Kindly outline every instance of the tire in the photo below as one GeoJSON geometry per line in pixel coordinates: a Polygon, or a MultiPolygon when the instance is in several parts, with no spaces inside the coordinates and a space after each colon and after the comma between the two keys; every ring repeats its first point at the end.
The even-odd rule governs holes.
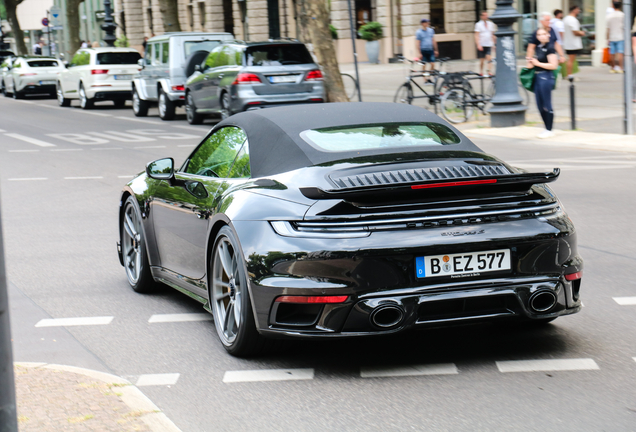
{"type": "Polygon", "coordinates": [[[341,73],[341,76],[345,90],[345,92],[350,101],[353,101],[357,94],[357,85],[356,81],[354,77],[348,74],[341,73]]]}
{"type": "Polygon", "coordinates": [[[237,238],[232,229],[225,225],[219,232],[216,238],[211,256],[209,275],[209,295],[210,307],[213,313],[215,325],[220,340],[227,352],[232,355],[241,357],[253,355],[262,352],[269,343],[257,331],[253,313],[247,281],[247,271],[237,238]]]}
{"type": "Polygon", "coordinates": [[[4,82],[3,80],[1,85],[2,93],[4,96],[5,97],[10,97],[11,95],[8,91],[7,93],[6,87],[4,82]]]}
{"type": "Polygon", "coordinates": [[[24,96],[21,92],[17,91],[14,87],[14,90],[12,94],[13,98],[17,100],[25,98],[24,97],[24,96]]]}
{"type": "Polygon", "coordinates": [[[149,103],[141,98],[138,93],[136,86],[132,92],[132,102],[133,112],[135,116],[139,117],[143,117],[147,116],[149,108],[149,103]]]}
{"type": "Polygon", "coordinates": [[[203,120],[203,116],[197,113],[196,108],[192,96],[189,91],[186,96],[186,105],[185,103],[186,118],[189,124],[194,125],[201,124],[203,120]]]}
{"type": "Polygon", "coordinates": [[[230,108],[230,96],[228,92],[223,92],[221,96],[220,104],[221,106],[221,112],[220,110],[222,120],[226,119],[232,115],[233,113],[230,108]]]}
{"type": "Polygon", "coordinates": [[[165,92],[161,88],[159,91],[158,104],[159,112],[159,116],[162,120],[166,121],[173,120],[175,116],[175,110],[176,106],[169,98],[165,92]]]}
{"type": "Polygon", "coordinates": [[[94,102],[93,100],[88,98],[85,92],[85,90],[83,84],[84,83],[80,83],[79,92],[79,97],[80,107],[85,110],[92,109],[94,106],[94,102]]]}
{"type": "Polygon", "coordinates": [[[470,94],[462,88],[456,87],[454,88],[450,88],[442,97],[440,103],[442,110],[443,117],[448,121],[452,123],[461,123],[466,121],[473,115],[473,107],[465,102],[470,100],[470,94]]]}
{"type": "Polygon", "coordinates": [[[393,103],[405,103],[412,104],[413,98],[413,91],[411,85],[406,83],[399,87],[394,97],[393,103]]]}
{"type": "Polygon", "coordinates": [[[152,291],[155,287],[155,283],[151,274],[148,258],[146,245],[146,241],[141,223],[141,214],[137,203],[134,197],[129,196],[125,203],[120,231],[120,242],[123,260],[127,278],[130,285],[133,290],[138,293],[147,293],[152,291]]]}
{"type": "Polygon", "coordinates": [[[124,108],[126,104],[126,100],[124,99],[117,99],[113,101],[116,108],[124,108]]]}
{"type": "Polygon", "coordinates": [[[71,103],[71,100],[64,97],[64,96],[60,82],[56,82],[56,95],[57,101],[59,106],[64,107],[69,107],[71,103]]]}

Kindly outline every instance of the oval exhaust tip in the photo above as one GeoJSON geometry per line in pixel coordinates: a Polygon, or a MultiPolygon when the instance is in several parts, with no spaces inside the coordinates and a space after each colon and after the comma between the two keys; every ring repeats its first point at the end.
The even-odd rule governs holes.
{"type": "Polygon", "coordinates": [[[542,313],[548,312],[550,310],[555,306],[557,302],[557,298],[555,294],[551,291],[541,291],[532,295],[529,301],[530,308],[535,312],[542,313]]]}
{"type": "Polygon", "coordinates": [[[387,329],[395,327],[401,324],[403,320],[405,315],[403,309],[397,306],[388,305],[386,306],[381,306],[377,308],[372,312],[370,317],[371,323],[375,326],[383,329],[387,329]]]}

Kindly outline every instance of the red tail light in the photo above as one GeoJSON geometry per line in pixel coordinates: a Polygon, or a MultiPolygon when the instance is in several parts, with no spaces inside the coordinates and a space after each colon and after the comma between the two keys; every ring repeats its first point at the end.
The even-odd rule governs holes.
{"type": "Polygon", "coordinates": [[[185,86],[183,85],[175,85],[171,87],[172,91],[185,91],[185,86]]]}
{"type": "Polygon", "coordinates": [[[348,296],[343,296],[282,296],[277,298],[276,302],[288,303],[301,304],[325,304],[344,303],[348,298],[348,296]]]}
{"type": "Polygon", "coordinates": [[[412,189],[418,189],[435,188],[457,186],[475,185],[484,184],[492,184],[497,183],[497,179],[490,179],[486,180],[461,181],[456,182],[436,183],[431,184],[417,185],[411,186],[412,189]]]}
{"type": "Polygon", "coordinates": [[[22,77],[25,76],[34,76],[37,74],[35,73],[26,73],[18,75],[22,77]]]}
{"type": "Polygon", "coordinates": [[[566,274],[565,277],[566,280],[571,281],[577,280],[582,278],[582,271],[570,274],[566,274]]]}
{"type": "Polygon", "coordinates": [[[108,72],[108,70],[104,69],[95,69],[90,71],[92,75],[107,74],[108,72]]]}
{"type": "Polygon", "coordinates": [[[323,80],[323,76],[320,70],[311,70],[307,75],[305,79],[305,81],[321,81],[323,80]]]}
{"type": "Polygon", "coordinates": [[[262,83],[261,82],[260,78],[256,75],[251,73],[239,73],[233,83],[234,85],[239,84],[260,83],[262,83]]]}

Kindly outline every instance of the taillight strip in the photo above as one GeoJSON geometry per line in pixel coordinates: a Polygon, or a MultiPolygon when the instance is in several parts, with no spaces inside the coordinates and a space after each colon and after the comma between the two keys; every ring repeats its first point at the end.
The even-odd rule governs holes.
{"type": "Polygon", "coordinates": [[[343,303],[348,300],[348,296],[345,295],[341,296],[282,296],[278,297],[275,301],[279,303],[308,304],[332,304],[343,303]]]}
{"type": "Polygon", "coordinates": [[[565,279],[569,281],[572,281],[577,280],[582,278],[582,271],[580,271],[578,272],[569,274],[565,274],[565,279]]]}
{"type": "Polygon", "coordinates": [[[497,183],[497,179],[489,179],[485,180],[479,180],[465,181],[451,182],[437,183],[418,185],[414,185],[410,187],[413,189],[421,189],[436,188],[445,187],[464,186],[473,185],[488,184],[492,184],[497,183]]]}

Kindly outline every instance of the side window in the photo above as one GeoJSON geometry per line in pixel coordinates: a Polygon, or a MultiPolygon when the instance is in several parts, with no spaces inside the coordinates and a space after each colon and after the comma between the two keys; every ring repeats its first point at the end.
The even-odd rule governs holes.
{"type": "Polygon", "coordinates": [[[218,63],[218,59],[220,51],[221,51],[220,46],[219,48],[215,48],[207,57],[205,61],[203,69],[205,70],[206,69],[215,67],[218,63]]]}
{"type": "Polygon", "coordinates": [[[169,43],[168,41],[161,44],[162,48],[162,59],[161,63],[164,64],[168,64],[169,62],[169,43]]]}
{"type": "Polygon", "coordinates": [[[152,61],[152,49],[153,45],[151,44],[147,44],[145,53],[144,58],[145,62],[144,60],[145,65],[150,65],[152,61]]]}
{"type": "Polygon", "coordinates": [[[208,137],[206,141],[194,152],[189,161],[185,170],[186,173],[204,176],[225,178],[229,177],[231,167],[244,142],[246,141],[246,135],[240,128],[234,127],[226,127],[218,130],[208,137]]]}
{"type": "Polygon", "coordinates": [[[156,43],[152,45],[153,49],[153,54],[151,63],[154,67],[155,66],[160,64],[161,57],[161,53],[160,48],[161,50],[161,44],[157,43],[156,43]]]}
{"type": "Polygon", "coordinates": [[[223,53],[226,54],[225,61],[226,59],[225,64],[231,66],[236,65],[235,56],[235,49],[230,46],[226,46],[228,47],[224,48],[223,53]]]}
{"type": "Polygon", "coordinates": [[[249,178],[251,174],[249,154],[249,144],[246,139],[241,149],[238,153],[231,170],[229,177],[232,178],[249,178]]]}
{"type": "Polygon", "coordinates": [[[91,64],[90,63],[90,53],[85,51],[80,53],[80,61],[79,65],[83,65],[82,66],[91,64]]]}
{"type": "Polygon", "coordinates": [[[19,60],[14,63],[13,68],[20,68],[22,64],[23,63],[19,60]]]}

